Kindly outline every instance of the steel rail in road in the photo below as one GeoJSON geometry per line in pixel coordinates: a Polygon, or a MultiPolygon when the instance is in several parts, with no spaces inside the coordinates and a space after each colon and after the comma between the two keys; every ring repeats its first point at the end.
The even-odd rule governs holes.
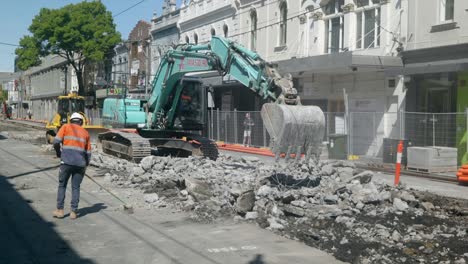
{"type": "MultiPolygon", "coordinates": [[[[456,176],[452,177],[440,175],[432,173],[424,173],[412,171],[409,171],[405,169],[401,171],[402,176],[403,175],[411,176],[415,177],[428,179],[436,181],[457,184],[458,182],[456,176]]],[[[393,174],[395,173],[395,169],[394,169],[380,165],[381,166],[373,166],[370,164],[365,164],[359,163],[355,165],[359,168],[367,170],[383,172],[389,174],[393,174]]]]}

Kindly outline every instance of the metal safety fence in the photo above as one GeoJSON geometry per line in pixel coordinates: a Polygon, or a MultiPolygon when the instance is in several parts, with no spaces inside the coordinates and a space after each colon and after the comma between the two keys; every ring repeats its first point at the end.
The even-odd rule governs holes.
{"type": "MultiPolygon", "coordinates": [[[[434,146],[454,148],[458,153],[457,164],[461,162],[460,157],[466,154],[467,148],[467,113],[434,113],[402,112],[351,112],[347,114],[338,112],[325,112],[325,131],[323,139],[323,156],[334,159],[354,159],[367,160],[375,162],[384,162],[389,160],[388,155],[395,155],[390,152],[395,150],[395,145],[402,139],[409,146],[430,147],[434,146]]],[[[270,138],[265,128],[259,111],[224,111],[212,109],[207,112],[207,124],[203,134],[213,140],[233,144],[238,144],[255,147],[269,147],[270,138]]],[[[86,113],[92,125],[119,127],[119,124],[109,124],[109,120],[104,120],[101,109],[86,109],[86,113]]],[[[49,120],[55,112],[53,111],[54,105],[46,105],[35,110],[32,119],[41,120],[49,120]]]]}
{"type": "Polygon", "coordinates": [[[208,137],[214,140],[229,143],[260,147],[269,145],[270,138],[264,126],[259,112],[231,111],[225,111],[213,110],[208,112],[208,137]]]}
{"type": "MultiPolygon", "coordinates": [[[[325,129],[323,149],[325,154],[330,158],[357,159],[378,162],[384,162],[395,148],[389,147],[403,140],[410,146],[429,147],[433,146],[455,148],[460,152],[466,152],[467,113],[426,113],[402,112],[350,112],[347,116],[345,113],[325,112],[325,129]]],[[[227,143],[248,145],[256,147],[268,147],[270,138],[263,125],[260,112],[254,111],[247,112],[243,111],[229,111],[211,110],[208,114],[208,121],[207,136],[214,140],[227,143]]]]}

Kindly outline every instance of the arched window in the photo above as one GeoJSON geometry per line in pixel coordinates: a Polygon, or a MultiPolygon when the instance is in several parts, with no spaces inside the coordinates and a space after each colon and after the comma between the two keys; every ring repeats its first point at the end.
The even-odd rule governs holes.
{"type": "Polygon", "coordinates": [[[257,14],[256,10],[252,10],[250,14],[251,22],[250,46],[251,50],[256,50],[257,32],[257,23],[258,19],[257,18],[257,14]]]}
{"type": "Polygon", "coordinates": [[[188,45],[190,42],[190,40],[188,36],[185,37],[185,41],[188,45]]]}
{"type": "Polygon", "coordinates": [[[228,36],[228,30],[229,30],[227,25],[226,24],[223,26],[223,30],[224,36],[226,39],[228,36]]]}
{"type": "Polygon", "coordinates": [[[214,28],[212,28],[211,31],[211,36],[215,36],[216,34],[216,32],[214,28]]]}
{"type": "Polygon", "coordinates": [[[194,37],[194,43],[197,44],[198,44],[198,36],[195,32],[194,37]]]}
{"type": "Polygon", "coordinates": [[[280,29],[279,36],[280,36],[279,43],[282,46],[286,45],[287,39],[287,15],[288,11],[287,9],[287,5],[285,1],[283,1],[280,5],[280,24],[279,31],[280,29]]]}

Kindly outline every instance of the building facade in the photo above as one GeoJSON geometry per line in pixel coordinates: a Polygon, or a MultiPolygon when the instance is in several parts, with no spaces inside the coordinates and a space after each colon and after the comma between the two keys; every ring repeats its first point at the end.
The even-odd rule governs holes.
{"type": "Polygon", "coordinates": [[[153,16],[151,30],[151,70],[150,83],[151,83],[158,69],[161,59],[167,51],[173,47],[173,46],[178,44],[180,39],[178,23],[180,18],[180,10],[176,6],[176,0],[165,0],[161,16],[159,16],[155,13],[153,16]]]}
{"type": "Polygon", "coordinates": [[[49,121],[53,116],[57,110],[57,96],[69,93],[72,85],[72,71],[70,65],[68,67],[65,59],[56,55],[50,55],[43,58],[40,66],[33,67],[23,72],[23,76],[25,85],[31,92],[31,110],[35,119],[49,121]]]}
{"type": "Polygon", "coordinates": [[[151,36],[150,34],[151,24],[141,19],[135,26],[129,35],[128,39],[129,49],[128,53],[130,74],[128,80],[128,88],[132,90],[140,89],[145,91],[148,87],[148,82],[151,71],[150,54],[151,56],[151,36]]]}
{"type": "MultiPolygon", "coordinates": [[[[217,1],[209,0],[195,0],[188,3],[184,3],[181,7],[179,23],[180,33],[180,43],[203,44],[208,44],[212,36],[221,36],[240,43],[240,11],[241,3],[237,0],[221,0],[217,1]]],[[[213,90],[212,102],[211,107],[225,111],[231,111],[235,110],[246,111],[259,110],[263,101],[250,90],[239,83],[231,76],[228,74],[224,76],[204,77],[204,83],[213,90]]]]}
{"type": "Polygon", "coordinates": [[[127,43],[125,42],[120,43],[114,47],[114,56],[112,59],[113,63],[112,70],[112,84],[119,86],[123,86],[127,84],[128,76],[129,72],[128,47],[127,43]]]}
{"type": "Polygon", "coordinates": [[[468,107],[468,18],[467,14],[468,2],[463,0],[428,0],[426,1],[402,1],[403,8],[407,11],[403,16],[403,25],[405,33],[402,38],[403,46],[402,56],[406,66],[398,73],[405,75],[407,94],[406,110],[412,112],[424,112],[435,113],[436,118],[430,115],[418,118],[407,118],[405,124],[407,132],[406,136],[412,138],[415,145],[432,145],[452,147],[458,147],[459,162],[468,162],[468,157],[466,153],[466,119],[457,117],[461,114],[440,114],[444,113],[464,113],[468,107]]]}
{"type": "Polygon", "coordinates": [[[276,63],[281,73],[291,73],[293,82],[301,97],[303,104],[320,106],[324,112],[331,112],[327,121],[330,132],[347,133],[352,129],[360,137],[353,140],[359,148],[350,149],[353,154],[374,156],[381,154],[382,146],[375,142],[382,142],[383,138],[399,136],[400,131],[399,127],[400,121],[397,112],[404,109],[405,95],[403,77],[396,74],[388,74],[386,70],[399,69],[403,66],[398,50],[401,31],[401,18],[402,6],[395,1],[379,0],[347,0],[297,1],[283,0],[267,3],[250,0],[241,0],[240,13],[240,40],[242,44],[257,52],[268,61],[276,63]],[[345,112],[345,93],[349,112],[380,113],[355,115],[352,126],[333,131],[337,127],[345,125],[343,114],[338,118],[339,113],[345,112]],[[371,130],[362,124],[374,124],[371,130]]]}

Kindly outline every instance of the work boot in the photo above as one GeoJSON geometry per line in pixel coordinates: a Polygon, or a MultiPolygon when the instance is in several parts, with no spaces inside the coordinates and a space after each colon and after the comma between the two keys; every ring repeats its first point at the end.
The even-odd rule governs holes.
{"type": "Polygon", "coordinates": [[[53,213],[53,217],[57,218],[61,218],[60,219],[64,217],[64,210],[62,209],[56,209],[53,213]]]}
{"type": "Polygon", "coordinates": [[[77,218],[77,213],[73,211],[71,211],[70,214],[70,219],[74,219],[73,220],[77,218]]]}

